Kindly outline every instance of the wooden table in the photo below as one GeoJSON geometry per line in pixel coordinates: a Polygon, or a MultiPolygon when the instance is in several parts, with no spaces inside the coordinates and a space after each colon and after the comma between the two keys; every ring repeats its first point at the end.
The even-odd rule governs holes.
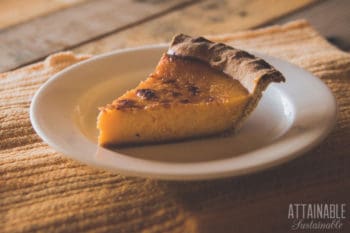
{"type": "Polygon", "coordinates": [[[0,4],[0,72],[11,70],[40,60],[52,53],[65,50],[71,50],[81,53],[97,54],[121,48],[168,41],[176,32],[181,32],[200,35],[232,32],[265,25],[284,22],[297,18],[306,18],[323,34],[343,49],[348,50],[350,42],[350,1],[344,0],[321,1],[313,0],[298,0],[290,1],[262,0],[242,1],[238,0],[228,1],[170,0],[166,1],[148,0],[77,0],[63,1],[27,0],[2,0],[0,4]]]}
{"type": "MultiPolygon", "coordinates": [[[[285,1],[281,0],[225,0],[216,1],[182,0],[69,0],[48,1],[44,0],[1,0],[0,5],[0,72],[8,71],[42,60],[48,55],[58,51],[71,50],[77,53],[98,54],[121,48],[168,41],[175,33],[182,32],[194,35],[219,34],[285,22],[298,18],[306,18],[330,41],[344,50],[350,50],[350,0],[330,0],[326,1],[306,0],[285,1]]],[[[308,183],[301,187],[295,185],[293,200],[280,188],[276,194],[275,189],[283,184],[270,182],[271,174],[263,176],[258,176],[251,180],[247,177],[242,177],[234,182],[222,181],[209,186],[203,185],[203,190],[208,192],[207,197],[205,191],[201,197],[194,191],[188,192],[191,183],[169,185],[159,181],[159,186],[164,186],[167,191],[177,193],[176,198],[181,199],[185,203],[191,203],[197,200],[196,210],[206,209],[198,204],[202,198],[215,202],[215,191],[233,184],[236,189],[229,195],[221,194],[221,200],[232,198],[237,202],[244,203],[244,207],[256,210],[253,214],[243,209],[237,212],[231,211],[235,206],[231,203],[231,208],[224,209],[224,214],[230,218],[222,219],[213,217],[209,211],[203,211],[199,220],[211,232],[215,232],[218,225],[222,226],[221,232],[226,232],[224,226],[230,226],[231,221],[231,217],[240,220],[240,226],[247,224],[256,224],[256,229],[263,224],[267,225],[271,231],[285,229],[284,225],[276,226],[271,217],[269,222],[263,222],[261,216],[270,211],[272,201],[276,206],[295,201],[307,201],[328,191],[330,200],[348,200],[348,192],[336,193],[344,187],[342,179],[333,185],[333,175],[329,178],[328,183],[324,185],[308,187],[308,183]],[[234,193],[242,187],[241,183],[246,185],[251,198],[245,200],[245,196],[234,193]],[[253,203],[251,199],[257,199],[260,203],[253,203]],[[254,195],[261,190],[265,190],[259,195],[254,195]],[[206,224],[212,222],[216,224],[206,224]]],[[[286,216],[286,209],[283,205],[283,211],[279,208],[273,208],[272,216],[286,216]]],[[[301,181],[290,178],[289,183],[301,181]]],[[[341,171],[345,180],[348,173],[341,171]]],[[[214,212],[221,212],[221,209],[215,210],[209,209],[214,212]]],[[[278,171],[280,175],[284,176],[283,171],[278,171]]],[[[337,162],[350,161],[344,159],[337,162]]],[[[327,167],[329,164],[323,161],[327,167]]],[[[21,195],[31,195],[19,193],[21,195]]]]}

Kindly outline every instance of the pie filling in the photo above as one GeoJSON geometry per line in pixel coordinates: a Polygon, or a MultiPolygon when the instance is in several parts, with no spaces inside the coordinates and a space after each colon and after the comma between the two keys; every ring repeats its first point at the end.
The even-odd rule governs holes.
{"type": "Polygon", "coordinates": [[[249,99],[249,93],[239,82],[206,65],[201,62],[190,59],[184,59],[164,54],[159,63],[154,73],[150,75],[148,79],[142,82],[134,89],[127,92],[112,103],[103,108],[98,120],[98,128],[100,129],[99,144],[104,145],[123,144],[177,140],[198,136],[210,135],[224,131],[233,126],[249,99]]]}
{"type": "Polygon", "coordinates": [[[168,53],[163,55],[154,72],[134,89],[130,90],[100,110],[97,123],[97,127],[100,131],[98,142],[102,146],[137,144],[182,140],[216,134],[235,128],[241,123],[256,106],[264,90],[270,82],[279,82],[284,81],[283,76],[266,62],[247,53],[222,44],[215,43],[202,38],[194,38],[181,34],[174,38],[168,53]]]}

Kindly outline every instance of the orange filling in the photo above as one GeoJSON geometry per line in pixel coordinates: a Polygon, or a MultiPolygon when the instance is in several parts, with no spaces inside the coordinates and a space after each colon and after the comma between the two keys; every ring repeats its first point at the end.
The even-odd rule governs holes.
{"type": "Polygon", "coordinates": [[[102,109],[98,118],[97,126],[100,131],[99,140],[99,145],[115,145],[178,140],[194,137],[216,134],[232,128],[240,117],[250,97],[248,91],[237,81],[199,61],[174,57],[167,55],[163,55],[155,71],[144,81],[139,84],[136,88],[129,91],[102,109]]]}

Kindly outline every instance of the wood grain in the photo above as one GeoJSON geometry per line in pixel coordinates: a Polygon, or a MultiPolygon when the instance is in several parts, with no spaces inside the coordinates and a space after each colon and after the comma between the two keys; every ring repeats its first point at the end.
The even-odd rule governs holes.
{"type": "Polygon", "coordinates": [[[2,29],[31,19],[42,15],[51,13],[58,10],[73,6],[79,3],[83,2],[88,0],[49,0],[51,1],[43,0],[1,0],[0,5],[0,29],[2,29]]]}
{"type": "Polygon", "coordinates": [[[303,9],[299,11],[294,14],[288,15],[274,22],[279,23],[285,23],[292,20],[303,18],[307,19],[321,34],[329,39],[333,43],[343,50],[350,51],[350,28],[349,24],[350,20],[350,0],[334,0],[330,1],[323,1],[318,4],[316,4],[309,8],[303,9]]]}
{"type": "Polygon", "coordinates": [[[76,7],[70,8],[55,12],[47,16],[34,19],[27,23],[17,25],[6,30],[0,31],[0,71],[8,70],[40,59],[54,52],[66,49],[96,38],[109,33],[114,32],[146,20],[185,4],[194,0],[173,0],[163,1],[141,0],[96,0],[86,2],[76,7]]]}
{"type": "Polygon", "coordinates": [[[180,11],[176,11],[153,20],[121,32],[116,33],[100,40],[94,41],[74,49],[76,52],[85,53],[97,54],[121,48],[169,41],[174,34],[182,32],[194,35],[219,34],[233,32],[254,27],[305,6],[316,1],[310,0],[282,1],[270,0],[257,0],[253,1],[235,0],[220,0],[216,1],[204,1],[186,8],[180,11]]]}

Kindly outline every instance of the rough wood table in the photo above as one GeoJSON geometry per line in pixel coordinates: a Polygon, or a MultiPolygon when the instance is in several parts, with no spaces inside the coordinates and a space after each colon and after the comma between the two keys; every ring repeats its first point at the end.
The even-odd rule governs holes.
{"type": "Polygon", "coordinates": [[[232,32],[274,23],[279,23],[298,18],[306,18],[320,31],[343,49],[349,49],[350,39],[350,27],[346,22],[350,22],[349,1],[343,0],[324,1],[310,0],[278,1],[273,0],[233,1],[223,1],[173,0],[163,1],[141,0],[102,0],[98,1],[86,0],[58,1],[50,2],[42,0],[21,0],[17,1],[5,0],[0,3],[0,72],[14,69],[40,60],[54,52],[66,50],[72,50],[85,53],[97,54],[121,48],[167,41],[177,32],[181,32],[202,35],[219,33],[232,32]],[[327,19],[323,19],[324,15],[327,15],[327,19]]]}
{"type": "MultiPolygon", "coordinates": [[[[16,158],[17,154],[7,142],[11,142],[11,137],[17,137],[18,141],[23,140],[17,135],[10,135],[6,138],[6,132],[0,131],[1,150],[0,165],[0,232],[65,232],[69,231],[104,232],[120,232],[115,229],[123,229],[127,232],[138,232],[141,228],[146,232],[246,232],[286,232],[291,231],[287,221],[288,208],[287,203],[313,202],[318,201],[325,203],[348,203],[347,212],[350,192],[349,173],[343,164],[333,175],[334,170],[327,168],[326,154],[316,163],[309,154],[305,158],[272,170],[235,179],[226,179],[215,182],[191,183],[171,183],[123,177],[96,171],[78,163],[69,161],[48,149],[40,155],[35,155],[34,147],[28,149],[27,157],[16,158]],[[38,173],[35,180],[29,180],[17,185],[10,182],[11,174],[16,174],[18,167],[4,166],[9,160],[12,164],[26,160],[33,155],[37,161],[25,166],[38,173]],[[50,168],[54,167],[55,179],[44,180],[46,169],[39,161],[52,157],[50,168]],[[104,200],[95,199],[96,192],[102,197],[109,197],[113,202],[108,213],[102,212],[97,208],[104,200]],[[75,191],[86,191],[85,200],[91,200],[80,206],[74,206],[75,191]],[[65,197],[66,211],[61,211],[61,216],[55,216],[60,196],[65,197]],[[299,175],[294,179],[291,171],[300,167],[304,162],[308,168],[315,168],[314,172],[296,171],[299,175]],[[47,221],[43,224],[38,218],[33,219],[25,213],[35,210],[44,211],[37,214],[47,221]],[[42,184],[34,193],[29,192],[32,184],[42,184]],[[51,201],[53,207],[41,206],[39,202],[51,201]],[[112,188],[118,190],[119,197],[113,196],[112,188]],[[64,192],[65,181],[72,189],[64,192]],[[268,182],[278,175],[285,178],[268,182]],[[126,213],[113,215],[114,209],[126,213]],[[295,188],[285,189],[285,183],[295,188]],[[158,209],[160,199],[164,208],[158,209]],[[57,189],[52,188],[49,184],[57,184],[57,189]],[[138,203],[135,208],[129,203],[138,203]],[[16,212],[12,211],[13,205],[17,208],[16,212]],[[61,169],[66,169],[64,174],[60,173],[61,169]],[[76,215],[70,215],[69,208],[76,215]],[[151,194],[143,195],[145,190],[151,194]],[[144,202],[149,205],[142,208],[144,202]],[[324,170],[318,171],[319,166],[324,170]]],[[[272,0],[252,0],[248,1],[236,0],[203,1],[195,0],[73,0],[69,1],[21,0],[2,0],[0,4],[0,72],[11,71],[42,60],[50,54],[71,49],[75,53],[98,54],[116,49],[168,41],[175,33],[182,32],[194,35],[213,35],[257,28],[261,26],[287,22],[293,19],[306,18],[332,43],[346,51],[350,51],[350,0],[329,0],[325,1],[309,0],[280,1],[272,0]]],[[[349,137],[349,78],[337,79],[337,85],[333,85],[331,79],[311,64],[306,64],[311,71],[322,73],[325,82],[337,91],[337,96],[342,113],[339,124],[333,135],[340,138],[325,142],[336,145],[343,151],[337,159],[329,163],[330,166],[349,163],[350,146],[344,143],[344,138],[349,137]]],[[[11,128],[15,131],[17,126],[1,122],[16,111],[7,109],[7,100],[1,100],[0,129],[11,128]]],[[[1,85],[0,92],[19,107],[27,112],[28,102],[15,102],[1,85]]],[[[33,136],[36,147],[47,148],[38,138],[33,136]]],[[[28,121],[28,128],[17,133],[34,134],[28,121]]],[[[8,84],[6,75],[1,77],[4,85],[8,84]]],[[[342,232],[349,232],[349,225],[345,225],[342,232]]],[[[33,174],[25,170],[22,175],[33,174]]],[[[18,115],[19,122],[24,115],[18,115]]],[[[316,149],[316,155],[322,149],[316,149]]],[[[24,95],[17,98],[28,98],[24,95]]],[[[27,90],[23,85],[23,93],[27,90]]]]}
{"type": "Polygon", "coordinates": [[[65,1],[21,0],[17,1],[5,0],[0,3],[0,71],[11,70],[40,60],[54,52],[66,50],[73,50],[79,52],[97,54],[121,48],[167,41],[177,32],[182,32],[201,35],[230,32],[252,28],[271,23],[276,23],[296,17],[306,17],[328,36],[331,36],[344,44],[350,40],[350,29],[345,22],[349,22],[349,1],[343,0],[324,1],[306,0],[282,1],[269,0],[239,1],[222,1],[170,0],[166,1],[140,0],[109,0],[91,1],[83,0],[65,1]],[[328,20],[321,20],[324,14],[328,15],[328,20]]]}

